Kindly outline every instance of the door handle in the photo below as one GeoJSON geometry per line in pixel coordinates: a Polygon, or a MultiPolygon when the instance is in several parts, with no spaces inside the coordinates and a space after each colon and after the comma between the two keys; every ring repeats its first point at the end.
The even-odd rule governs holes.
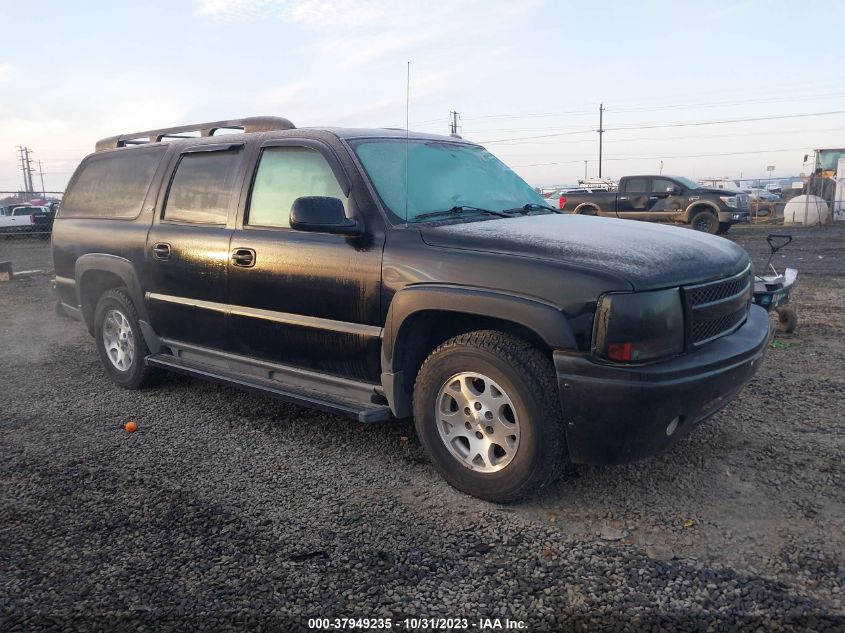
{"type": "Polygon", "coordinates": [[[169,244],[163,242],[159,242],[154,245],[152,249],[153,256],[157,259],[164,260],[169,258],[171,253],[171,248],[169,244]]]}
{"type": "Polygon", "coordinates": [[[659,198],[658,196],[649,196],[650,201],[651,200],[655,200],[659,198]]]}
{"type": "Polygon", "coordinates": [[[255,251],[253,249],[243,248],[237,248],[232,253],[232,261],[233,265],[241,267],[251,267],[255,265],[256,257],[255,251]]]}
{"type": "Polygon", "coordinates": [[[629,198],[626,196],[621,196],[617,199],[622,200],[626,200],[629,198]]]}

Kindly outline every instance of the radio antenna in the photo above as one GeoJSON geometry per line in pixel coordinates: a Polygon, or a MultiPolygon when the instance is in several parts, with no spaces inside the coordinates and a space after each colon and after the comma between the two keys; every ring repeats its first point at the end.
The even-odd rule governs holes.
{"type": "Polygon", "coordinates": [[[410,61],[407,62],[406,77],[406,143],[405,147],[406,151],[405,162],[405,224],[408,225],[408,209],[409,187],[409,106],[410,84],[410,61]]]}

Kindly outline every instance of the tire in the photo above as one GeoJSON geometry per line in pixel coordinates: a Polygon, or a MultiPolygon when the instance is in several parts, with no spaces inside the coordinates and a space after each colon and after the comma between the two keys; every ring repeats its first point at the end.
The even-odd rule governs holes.
{"type": "Polygon", "coordinates": [[[114,288],[105,292],[100,298],[95,309],[94,320],[94,335],[97,348],[103,368],[113,382],[119,386],[129,389],[138,389],[151,384],[157,373],[154,369],[147,367],[144,360],[150,352],[142,335],[136,309],[125,288],[114,288]]]}
{"type": "Polygon", "coordinates": [[[461,335],[444,342],[428,356],[418,373],[414,389],[414,415],[417,434],[435,468],[450,485],[472,496],[498,503],[512,502],[550,483],[567,462],[561,409],[553,366],[550,360],[522,339],[495,330],[482,330],[461,335]],[[445,420],[453,415],[454,425],[445,420]]]}
{"type": "Polygon", "coordinates": [[[712,234],[716,234],[719,229],[719,224],[718,219],[715,214],[706,210],[702,210],[693,214],[690,221],[690,227],[696,230],[712,234]]]}
{"type": "Polygon", "coordinates": [[[794,309],[790,306],[781,306],[776,309],[778,318],[777,329],[779,332],[788,333],[793,333],[797,326],[797,315],[794,309]]]}
{"type": "Polygon", "coordinates": [[[717,234],[722,235],[724,235],[728,233],[732,225],[728,223],[719,223],[717,234]]]}
{"type": "Polygon", "coordinates": [[[596,216],[598,215],[596,207],[586,206],[576,212],[580,215],[591,216],[596,216]]]}

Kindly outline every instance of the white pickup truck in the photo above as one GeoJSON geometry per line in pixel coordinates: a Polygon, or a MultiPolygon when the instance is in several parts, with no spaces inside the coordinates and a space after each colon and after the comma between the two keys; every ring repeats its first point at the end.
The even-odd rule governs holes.
{"type": "Polygon", "coordinates": [[[35,211],[40,210],[39,208],[27,206],[0,207],[0,233],[5,234],[24,232],[30,232],[33,230],[35,211]]]}

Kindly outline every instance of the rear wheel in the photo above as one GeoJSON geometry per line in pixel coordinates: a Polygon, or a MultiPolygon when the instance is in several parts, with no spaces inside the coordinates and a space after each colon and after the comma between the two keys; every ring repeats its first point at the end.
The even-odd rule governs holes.
{"type": "Polygon", "coordinates": [[[156,374],[155,370],[146,366],[144,358],[150,353],[140,329],[136,308],[124,288],[114,288],[105,292],[98,301],[94,314],[95,328],[94,333],[98,352],[104,369],[114,383],[127,389],[137,389],[149,384],[156,374]]]}
{"type": "Polygon", "coordinates": [[[690,225],[693,229],[711,234],[716,234],[719,229],[719,222],[717,217],[710,211],[703,210],[695,213],[690,220],[690,225]]]}
{"type": "Polygon", "coordinates": [[[498,331],[484,330],[461,335],[445,342],[429,355],[418,374],[414,391],[414,414],[417,433],[436,469],[455,488],[479,498],[502,503],[516,500],[549,483],[565,461],[561,414],[553,367],[549,359],[525,341],[498,331]]]}
{"type": "Polygon", "coordinates": [[[596,207],[589,206],[579,209],[577,213],[581,215],[592,216],[596,216],[598,215],[596,207]]]}

